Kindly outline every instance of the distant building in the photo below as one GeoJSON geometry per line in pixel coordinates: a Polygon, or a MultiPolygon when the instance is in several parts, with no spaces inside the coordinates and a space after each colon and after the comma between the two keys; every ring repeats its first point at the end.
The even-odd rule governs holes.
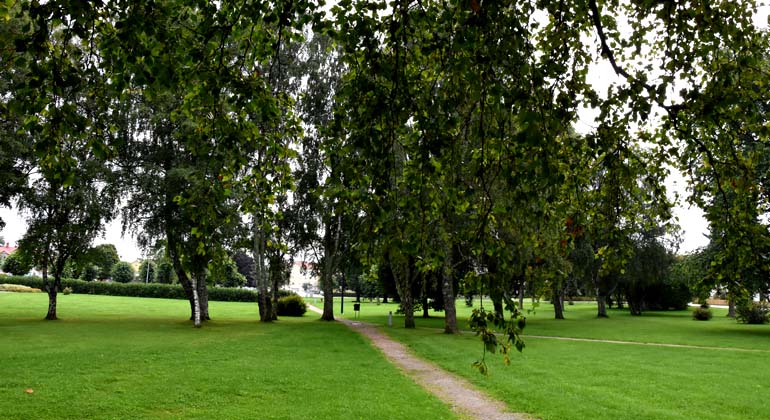
{"type": "Polygon", "coordinates": [[[4,260],[9,255],[17,250],[17,247],[13,247],[7,244],[4,246],[0,246],[0,260],[4,260]]]}
{"type": "Polygon", "coordinates": [[[0,246],[0,273],[2,273],[2,267],[3,263],[7,257],[11,254],[16,251],[17,247],[13,247],[8,244],[4,244],[3,246],[0,246]]]}
{"type": "Polygon", "coordinates": [[[292,291],[302,296],[308,296],[320,293],[318,278],[312,274],[314,264],[302,261],[295,261],[292,267],[289,284],[285,285],[284,289],[292,291]],[[309,283],[308,291],[302,286],[309,283]]]}

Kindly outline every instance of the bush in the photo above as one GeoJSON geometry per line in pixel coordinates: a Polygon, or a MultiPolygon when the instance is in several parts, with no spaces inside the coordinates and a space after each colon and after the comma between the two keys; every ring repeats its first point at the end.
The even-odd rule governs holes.
{"type": "Polygon", "coordinates": [[[770,306],[765,302],[747,302],[749,303],[739,305],[736,309],[737,316],[737,320],[742,323],[751,324],[765,324],[770,322],[770,306]]]}
{"type": "Polygon", "coordinates": [[[711,319],[713,315],[710,309],[708,304],[703,304],[694,311],[693,312],[693,317],[695,320],[706,321],[711,319]]]}
{"type": "Polygon", "coordinates": [[[133,268],[129,262],[120,261],[114,265],[111,271],[111,279],[116,282],[123,283],[128,283],[133,281],[135,276],[135,272],[133,268]]]}
{"type": "Polygon", "coordinates": [[[307,310],[307,306],[302,297],[295,295],[291,295],[279,299],[277,307],[277,314],[280,316],[303,316],[307,310]]]}
{"type": "Polygon", "coordinates": [[[64,295],[68,295],[72,293],[72,288],[70,287],[65,287],[62,292],[64,295]]]}

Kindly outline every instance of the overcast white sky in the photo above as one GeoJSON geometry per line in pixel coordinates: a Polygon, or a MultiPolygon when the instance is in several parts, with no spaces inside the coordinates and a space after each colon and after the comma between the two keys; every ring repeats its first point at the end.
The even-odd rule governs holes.
{"type": "MultiPolygon", "coordinates": [[[[682,241],[679,252],[685,253],[706,245],[709,240],[704,236],[708,229],[708,225],[701,210],[696,207],[690,207],[684,200],[688,195],[686,188],[687,184],[685,179],[679,173],[674,173],[668,179],[667,184],[670,194],[677,192],[680,198],[680,202],[676,207],[674,213],[682,230],[681,235],[682,241]]],[[[142,251],[135,245],[135,241],[130,236],[122,237],[120,220],[115,220],[106,227],[105,234],[96,240],[94,244],[109,243],[116,245],[121,260],[128,261],[133,261],[144,257],[142,251]]],[[[20,214],[14,209],[0,208],[0,216],[6,223],[6,227],[0,232],[0,236],[15,246],[26,230],[26,224],[20,214]]],[[[607,63],[592,69],[590,77],[594,80],[596,85],[607,85],[615,76],[607,63]]],[[[760,28],[767,28],[770,6],[761,6],[755,18],[755,25],[760,28]]],[[[591,124],[591,115],[586,115],[581,118],[585,120],[577,125],[591,124]]],[[[599,87],[599,91],[605,90],[599,87]]]]}

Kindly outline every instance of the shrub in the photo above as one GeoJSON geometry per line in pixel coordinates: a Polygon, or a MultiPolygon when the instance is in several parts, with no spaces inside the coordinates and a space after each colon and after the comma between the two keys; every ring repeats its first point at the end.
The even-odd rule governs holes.
{"type": "Polygon", "coordinates": [[[738,305],[736,309],[737,315],[737,320],[742,323],[751,324],[765,324],[770,322],[770,306],[765,302],[748,302],[744,304],[738,305]]]}
{"type": "Polygon", "coordinates": [[[693,317],[695,320],[706,321],[711,319],[713,315],[711,310],[708,304],[703,304],[694,311],[693,312],[693,317]]]}
{"type": "Polygon", "coordinates": [[[65,287],[62,292],[64,295],[68,295],[72,293],[73,292],[71,287],[65,287]]]}
{"type": "Polygon", "coordinates": [[[301,297],[297,295],[292,295],[278,299],[277,312],[279,316],[303,316],[307,309],[307,305],[301,297]]]}
{"type": "Polygon", "coordinates": [[[120,261],[114,265],[111,271],[111,279],[116,282],[123,283],[128,283],[134,280],[135,274],[134,269],[129,262],[120,261]]]}

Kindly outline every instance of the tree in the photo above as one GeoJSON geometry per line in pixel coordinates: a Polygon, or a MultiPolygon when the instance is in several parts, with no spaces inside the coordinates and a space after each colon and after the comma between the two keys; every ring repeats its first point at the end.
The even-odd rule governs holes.
{"type": "Polygon", "coordinates": [[[93,247],[88,250],[80,261],[80,262],[86,266],[91,265],[98,267],[98,273],[97,278],[101,280],[109,278],[113,267],[120,259],[115,245],[111,244],[101,244],[93,247]]]}
{"type": "Polygon", "coordinates": [[[127,283],[131,282],[135,280],[135,271],[133,267],[129,262],[121,261],[114,265],[110,276],[113,281],[120,283],[127,283]]]}
{"type": "Polygon", "coordinates": [[[88,281],[93,281],[97,279],[99,272],[99,268],[95,265],[90,265],[90,264],[83,267],[80,277],[81,280],[88,281]]]}
{"type": "Polygon", "coordinates": [[[173,284],[177,283],[177,278],[174,269],[173,264],[166,258],[162,258],[158,263],[158,267],[157,282],[164,284],[173,284]]]}
{"type": "Polygon", "coordinates": [[[246,280],[245,285],[249,287],[256,287],[254,259],[246,253],[241,251],[237,251],[233,256],[233,259],[236,264],[238,273],[240,273],[246,280]]]}
{"type": "Polygon", "coordinates": [[[23,249],[19,248],[14,252],[7,256],[2,263],[2,271],[18,276],[27,275],[33,267],[32,257],[23,249]]]}
{"type": "Polygon", "coordinates": [[[139,267],[137,279],[141,282],[150,283],[156,282],[157,278],[157,265],[151,260],[144,259],[139,267]]]}
{"type": "Polygon", "coordinates": [[[239,273],[237,265],[233,259],[228,256],[215,261],[210,266],[210,277],[215,284],[225,287],[240,287],[246,284],[246,277],[239,273]]]}
{"type": "Polygon", "coordinates": [[[49,295],[48,320],[56,319],[57,294],[61,286],[61,277],[70,258],[82,255],[103,227],[103,223],[113,217],[116,192],[110,180],[111,170],[105,145],[109,136],[109,111],[105,98],[107,76],[95,58],[96,34],[90,30],[97,18],[95,10],[89,6],[67,10],[55,2],[44,4],[21,2],[11,10],[15,21],[27,23],[15,35],[12,51],[16,55],[14,72],[19,76],[12,95],[8,97],[9,120],[20,140],[27,141],[34,153],[13,155],[13,158],[26,157],[26,164],[32,173],[19,195],[19,206],[27,216],[28,229],[20,244],[29,250],[35,265],[41,267],[44,287],[49,295]],[[49,282],[49,270],[54,280],[49,282]]]}

